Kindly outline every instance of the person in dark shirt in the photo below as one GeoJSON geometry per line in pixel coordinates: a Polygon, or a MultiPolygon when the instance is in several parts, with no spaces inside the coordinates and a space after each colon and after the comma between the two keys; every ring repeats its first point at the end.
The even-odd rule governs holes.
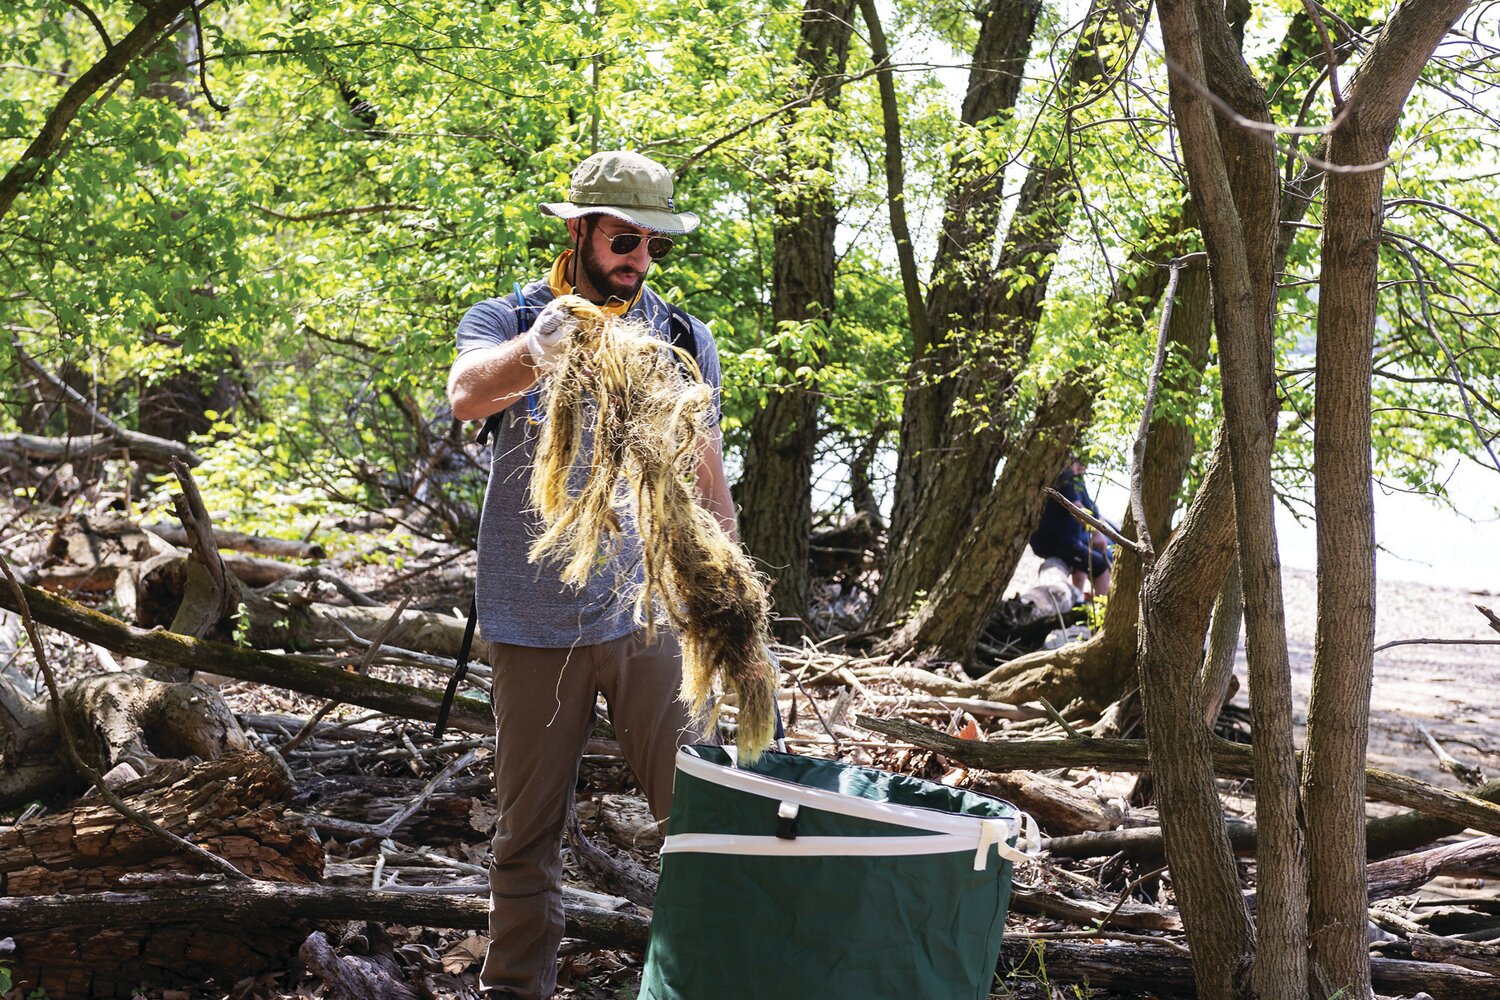
{"type": "MultiPolygon", "coordinates": [[[[1061,504],[1049,497],[1038,526],[1030,540],[1031,549],[1041,558],[1059,558],[1072,570],[1072,584],[1083,593],[1087,582],[1091,583],[1093,596],[1108,594],[1112,561],[1105,536],[1079,521],[1061,504]]],[[[1098,507],[1088,494],[1083,476],[1085,463],[1075,456],[1070,456],[1068,464],[1059,476],[1054,489],[1079,506],[1100,517],[1098,507]]]]}

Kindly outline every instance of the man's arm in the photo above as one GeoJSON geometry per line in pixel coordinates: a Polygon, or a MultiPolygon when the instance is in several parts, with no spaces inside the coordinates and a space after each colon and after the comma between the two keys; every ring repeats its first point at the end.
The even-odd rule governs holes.
{"type": "Polygon", "coordinates": [[[524,337],[517,337],[492,347],[472,349],[458,356],[451,370],[448,385],[448,394],[454,417],[460,420],[481,420],[505,409],[522,396],[536,383],[539,373],[524,337]]]}
{"type": "Polygon", "coordinates": [[[714,515],[720,526],[732,541],[739,543],[736,514],[723,466],[722,437],[718,428],[714,427],[704,440],[699,452],[697,474],[697,490],[700,505],[714,515]]]}

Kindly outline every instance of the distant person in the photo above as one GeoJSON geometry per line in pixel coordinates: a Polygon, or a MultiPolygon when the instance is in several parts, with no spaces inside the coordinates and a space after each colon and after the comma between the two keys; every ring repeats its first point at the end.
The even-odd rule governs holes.
{"type": "MultiPolygon", "coordinates": [[[[1091,583],[1093,596],[1103,596],[1109,592],[1112,561],[1105,536],[1076,519],[1062,504],[1049,497],[1037,528],[1031,537],[1030,544],[1034,553],[1043,559],[1056,558],[1066,563],[1071,571],[1073,586],[1081,593],[1085,593],[1085,583],[1091,583]]],[[[1088,493],[1083,476],[1086,464],[1077,456],[1070,456],[1054,487],[1058,492],[1078,506],[1100,517],[1099,509],[1088,493]]]]}

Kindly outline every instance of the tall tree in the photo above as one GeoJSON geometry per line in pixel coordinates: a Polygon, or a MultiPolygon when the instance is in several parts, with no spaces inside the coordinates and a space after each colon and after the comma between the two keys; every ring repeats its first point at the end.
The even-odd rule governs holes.
{"type": "MultiPolygon", "coordinates": [[[[989,484],[1000,453],[1001,428],[991,417],[1013,382],[1017,359],[1002,331],[991,324],[1009,286],[996,275],[993,248],[1002,214],[1004,170],[1008,157],[963,149],[952,156],[945,204],[923,321],[914,322],[913,359],[907,369],[889,544],[875,616],[879,621],[896,621],[943,571],[989,484]],[[984,397],[956,410],[964,370],[975,371],[985,389],[984,397]]],[[[1009,114],[1018,99],[1040,7],[1032,0],[989,0],[978,11],[980,26],[961,112],[961,123],[972,136],[1009,114]]]]}
{"type": "Polygon", "coordinates": [[[1366,917],[1364,782],[1375,623],[1375,552],[1371,454],[1371,380],[1383,211],[1384,166],[1409,92],[1438,44],[1468,6],[1468,0],[1406,0],[1389,20],[1344,100],[1335,91],[1332,109],[1339,120],[1328,141],[1328,159],[1344,168],[1329,175],[1324,208],[1317,333],[1314,457],[1317,520],[1318,610],[1312,695],[1309,704],[1303,791],[1309,846],[1311,962],[1323,995],[1371,996],[1366,917]]]}
{"type": "MultiPolygon", "coordinates": [[[[800,127],[795,117],[781,126],[781,161],[775,207],[771,316],[778,334],[800,345],[805,338],[817,339],[833,320],[835,297],[835,235],[839,219],[832,189],[836,151],[832,131],[816,114],[836,107],[852,31],[853,0],[806,0],[797,52],[800,86],[809,100],[811,127],[800,127]]],[[[808,546],[812,523],[811,474],[818,434],[818,396],[810,390],[806,350],[781,348],[775,353],[779,371],[763,406],[751,419],[743,476],[738,486],[742,537],[750,553],[772,579],[772,603],[778,614],[774,631],[784,639],[800,634],[809,596],[808,546]]]]}

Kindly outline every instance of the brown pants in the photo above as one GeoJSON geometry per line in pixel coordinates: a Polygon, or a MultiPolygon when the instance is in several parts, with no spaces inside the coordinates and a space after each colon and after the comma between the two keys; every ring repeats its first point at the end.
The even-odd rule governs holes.
{"type": "Polygon", "coordinates": [[[577,780],[581,755],[594,725],[596,693],[604,693],[619,742],[659,822],[669,814],[676,748],[696,740],[700,732],[677,697],[680,680],[680,652],[676,639],[662,630],[650,644],[640,632],[597,645],[552,650],[491,643],[492,699],[497,722],[496,783],[499,816],[492,845],[489,928],[491,941],[480,976],[483,995],[543,1000],[552,996],[556,985],[556,955],[564,928],[560,851],[565,821],[577,780]]]}

